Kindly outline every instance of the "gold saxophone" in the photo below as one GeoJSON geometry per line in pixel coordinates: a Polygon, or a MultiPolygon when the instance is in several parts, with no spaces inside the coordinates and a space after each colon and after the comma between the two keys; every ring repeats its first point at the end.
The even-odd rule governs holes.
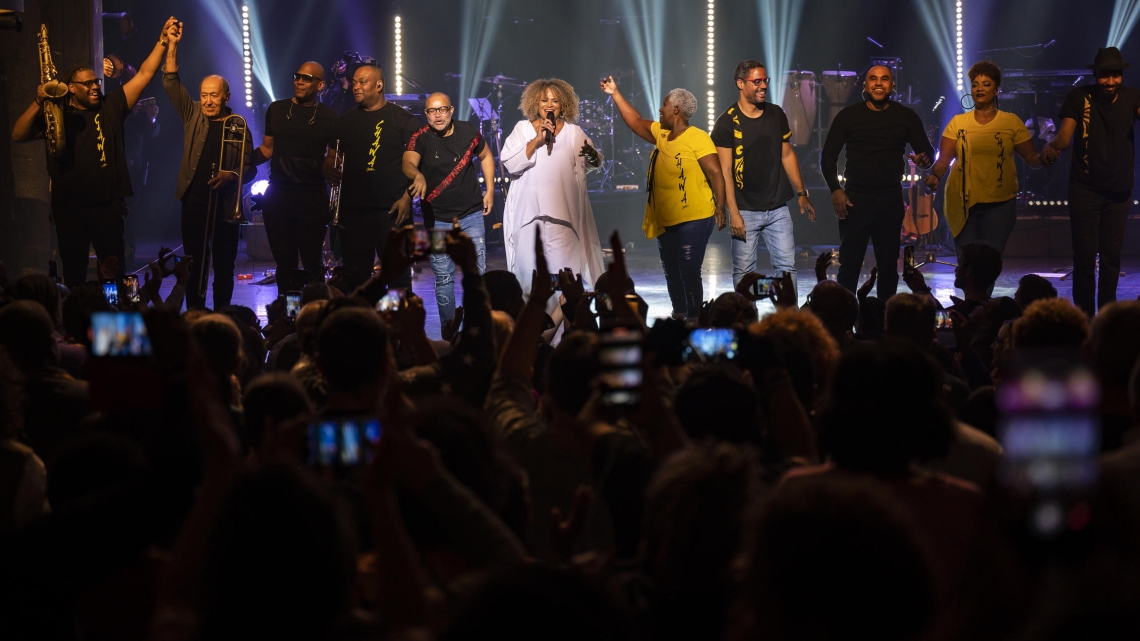
{"type": "Polygon", "coordinates": [[[39,55],[41,74],[41,84],[49,99],[44,101],[43,108],[46,128],[45,135],[49,156],[58,157],[63,154],[66,142],[64,127],[63,109],[59,101],[69,95],[68,86],[58,80],[58,74],[52,60],[50,48],[48,42],[48,33],[46,25],[41,24],[38,40],[39,55]]]}

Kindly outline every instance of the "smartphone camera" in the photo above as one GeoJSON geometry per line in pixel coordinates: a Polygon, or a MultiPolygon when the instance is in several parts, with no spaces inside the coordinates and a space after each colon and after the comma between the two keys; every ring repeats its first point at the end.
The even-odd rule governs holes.
{"type": "Polygon", "coordinates": [[[309,424],[307,434],[308,447],[306,461],[308,465],[318,467],[351,467],[369,464],[372,460],[372,446],[379,442],[382,434],[382,424],[378,418],[368,416],[352,417],[322,418],[309,424]]]}
{"type": "Polygon", "coordinates": [[[139,283],[137,275],[131,274],[124,277],[123,285],[126,292],[126,296],[129,302],[134,303],[141,303],[141,297],[139,287],[139,283]]]}
{"type": "Polygon", "coordinates": [[[951,319],[949,310],[937,310],[935,318],[935,330],[948,330],[953,329],[953,324],[951,319]]]}
{"type": "Polygon", "coordinates": [[[688,347],[683,353],[686,361],[709,362],[715,362],[726,361],[735,359],[739,351],[739,346],[736,331],[730,328],[714,328],[710,329],[695,329],[689,334],[688,347]]]}
{"type": "Polygon", "coordinates": [[[289,320],[289,322],[293,322],[299,313],[301,305],[301,291],[290,291],[285,293],[286,309],[286,316],[289,320]]]}
{"type": "Polygon", "coordinates": [[[752,293],[755,298],[771,298],[774,292],[774,284],[776,279],[772,277],[760,277],[752,284],[752,293]]]}
{"type": "Polygon", "coordinates": [[[904,249],[903,271],[904,275],[912,273],[915,269],[915,247],[912,245],[907,245],[904,249]]]}
{"type": "Polygon", "coordinates": [[[398,311],[404,306],[406,298],[406,293],[404,289],[391,289],[379,301],[376,308],[378,312],[394,312],[398,311]]]}
{"type": "Polygon", "coordinates": [[[119,301],[118,282],[113,279],[106,279],[101,281],[104,295],[108,303],[109,303],[113,306],[118,307],[120,303],[119,301]]]}
{"type": "Polygon", "coordinates": [[[446,254],[447,242],[447,238],[450,230],[444,229],[432,229],[430,232],[430,253],[434,255],[442,255],[446,254]]]}
{"type": "Polygon", "coordinates": [[[604,407],[615,408],[631,408],[640,405],[642,382],[642,335],[639,331],[618,327],[601,334],[601,344],[599,350],[599,363],[601,367],[599,379],[603,387],[601,402],[604,407]]]}
{"type": "Polygon", "coordinates": [[[413,257],[422,257],[429,254],[431,246],[429,231],[419,227],[415,227],[412,233],[411,248],[409,255],[413,257]]]}
{"type": "Polygon", "coordinates": [[[151,343],[142,314],[138,312],[94,312],[91,316],[91,354],[97,357],[114,357],[147,356],[152,353],[151,343]]]}

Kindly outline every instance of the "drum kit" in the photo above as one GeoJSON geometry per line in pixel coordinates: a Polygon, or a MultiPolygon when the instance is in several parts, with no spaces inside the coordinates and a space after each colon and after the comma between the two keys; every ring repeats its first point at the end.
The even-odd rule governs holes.
{"type": "Polygon", "coordinates": [[[817,148],[822,148],[823,137],[838,112],[848,105],[860,83],[855,71],[835,70],[823,71],[818,78],[814,72],[803,70],[786,71],[784,85],[785,89],[781,106],[787,116],[792,135],[791,140],[793,146],[804,147],[812,143],[812,133],[818,133],[817,148]]]}
{"type": "MultiPolygon", "coordinates": [[[[617,191],[635,191],[643,187],[645,172],[645,164],[649,157],[649,146],[631,132],[618,127],[620,116],[612,100],[607,95],[599,99],[588,96],[579,101],[579,115],[577,123],[584,131],[604,159],[599,171],[591,172],[587,177],[589,191],[594,192],[617,191]]],[[[496,187],[505,193],[509,188],[509,178],[500,161],[503,135],[502,118],[504,106],[509,99],[519,96],[528,83],[523,80],[499,74],[479,79],[492,88],[486,97],[469,99],[486,139],[490,141],[497,165],[496,187]]],[[[634,71],[617,70],[610,74],[616,79],[634,76],[634,71]]],[[[629,93],[628,97],[632,100],[639,98],[641,94],[629,93]]]]}

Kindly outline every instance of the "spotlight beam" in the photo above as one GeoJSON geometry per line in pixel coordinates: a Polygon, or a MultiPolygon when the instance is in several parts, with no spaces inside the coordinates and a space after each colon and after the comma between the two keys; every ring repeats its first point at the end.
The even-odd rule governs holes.
{"type": "Polygon", "coordinates": [[[961,26],[962,2],[958,0],[915,0],[919,15],[929,39],[931,48],[936,52],[938,59],[951,86],[955,86],[960,94],[964,89],[962,77],[962,35],[961,26]]]}
{"type": "Polygon", "coordinates": [[[757,4],[764,59],[771,81],[768,91],[768,102],[781,105],[785,86],[783,79],[791,64],[800,24],[805,4],[805,0],[757,0],[757,4]]]}
{"type": "Polygon", "coordinates": [[[1117,47],[1122,47],[1140,18],[1140,0],[1115,0],[1114,8],[1106,46],[1117,47]]]}
{"type": "Polygon", "coordinates": [[[650,113],[654,113],[657,102],[662,99],[661,77],[664,40],[665,14],[664,3],[653,0],[622,0],[620,5],[625,17],[619,21],[625,34],[637,69],[650,113]]]}
{"type": "Polygon", "coordinates": [[[462,4],[460,74],[459,95],[457,99],[458,118],[463,121],[470,117],[472,110],[467,98],[479,96],[480,79],[483,75],[495,36],[503,17],[505,0],[466,0],[462,4]]]}

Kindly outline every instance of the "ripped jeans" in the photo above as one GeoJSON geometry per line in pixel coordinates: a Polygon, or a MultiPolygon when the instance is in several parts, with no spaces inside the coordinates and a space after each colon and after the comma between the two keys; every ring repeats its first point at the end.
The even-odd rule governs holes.
{"type": "MultiPolygon", "coordinates": [[[[456,302],[454,289],[455,265],[451,257],[445,254],[432,254],[429,259],[435,276],[435,293],[441,325],[451,320],[455,317],[456,302]]],[[[475,247],[478,267],[481,275],[486,269],[485,230],[483,216],[478,211],[459,219],[460,230],[470,237],[475,247]]],[[[434,229],[452,229],[452,222],[436,221],[434,229]]]]}
{"type": "Polygon", "coordinates": [[[666,227],[663,233],[657,237],[660,257],[673,309],[675,315],[683,314],[685,318],[694,319],[698,317],[703,299],[703,287],[701,273],[705,251],[711,234],[715,227],[714,217],[710,217],[666,227]]]}

